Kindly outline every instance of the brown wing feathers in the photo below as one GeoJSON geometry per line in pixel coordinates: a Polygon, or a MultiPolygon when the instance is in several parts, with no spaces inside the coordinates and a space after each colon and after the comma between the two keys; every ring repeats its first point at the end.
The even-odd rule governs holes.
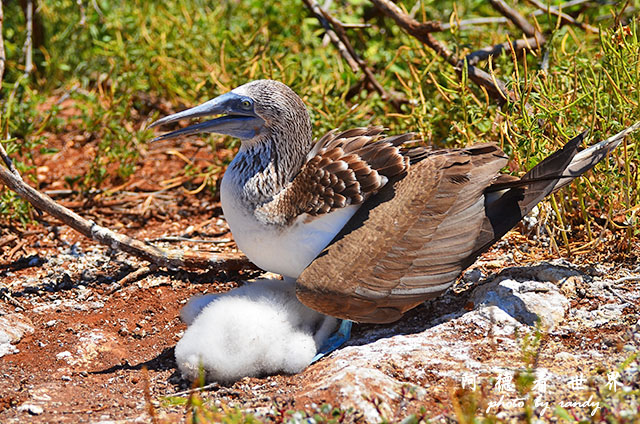
{"type": "Polygon", "coordinates": [[[506,158],[495,145],[481,145],[466,149],[433,154],[410,168],[410,178],[404,178],[383,188],[378,195],[367,200],[344,229],[329,246],[302,274],[298,280],[298,297],[307,305],[328,314],[363,322],[388,322],[396,320],[406,311],[428,298],[437,296],[444,291],[462,270],[461,262],[472,253],[484,219],[484,190],[492,182],[500,168],[506,164],[506,158]]]}
{"type": "MultiPolygon", "coordinates": [[[[566,143],[563,148],[555,152],[531,169],[521,178],[517,178],[502,176],[487,188],[487,201],[485,205],[485,213],[487,218],[483,223],[483,233],[478,237],[473,255],[469,256],[464,264],[465,268],[473,263],[477,257],[503,236],[525,216],[545,197],[558,187],[567,184],[560,177],[566,169],[570,166],[580,144],[586,135],[585,131],[566,143]]],[[[571,176],[572,180],[581,174],[571,176]]],[[[586,168],[582,172],[590,169],[586,168]]]]}
{"type": "Polygon", "coordinates": [[[405,172],[410,160],[403,156],[398,146],[414,139],[413,134],[382,138],[383,127],[371,128],[357,128],[340,133],[332,132],[326,135],[318,141],[308,156],[307,162],[288,187],[281,192],[270,202],[258,208],[257,213],[266,220],[273,219],[268,217],[278,217],[279,221],[269,223],[285,225],[303,213],[313,216],[328,213],[337,208],[341,208],[353,204],[360,204],[369,196],[377,192],[389,179],[405,172]]]}

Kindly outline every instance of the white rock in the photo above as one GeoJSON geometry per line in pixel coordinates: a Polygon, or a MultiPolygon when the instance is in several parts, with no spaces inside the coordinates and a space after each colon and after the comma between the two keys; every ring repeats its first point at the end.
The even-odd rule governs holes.
{"type": "Polygon", "coordinates": [[[563,320],[566,311],[570,304],[569,300],[559,292],[556,286],[550,282],[530,281],[521,282],[509,279],[494,281],[475,289],[472,298],[473,303],[477,306],[496,306],[518,321],[527,325],[534,326],[539,319],[544,329],[552,329],[563,320]]]}
{"type": "Polygon", "coordinates": [[[341,405],[347,405],[363,413],[364,422],[373,423],[381,422],[384,418],[380,413],[387,417],[392,416],[392,412],[385,410],[392,401],[400,397],[403,384],[374,368],[357,365],[350,365],[342,369],[330,374],[316,382],[309,385],[304,395],[311,397],[318,396],[329,387],[337,393],[341,405]],[[378,407],[371,401],[375,399],[379,402],[378,407]],[[375,398],[370,394],[375,393],[375,398]]]}
{"type": "Polygon", "coordinates": [[[68,358],[72,358],[72,354],[68,351],[63,351],[56,354],[56,359],[59,360],[67,360],[68,358]]]}
{"type": "Polygon", "coordinates": [[[44,410],[42,406],[29,403],[24,403],[18,407],[18,411],[23,412],[27,412],[33,415],[38,415],[43,414],[44,410]]]}
{"type": "Polygon", "coordinates": [[[13,345],[19,342],[25,334],[30,334],[34,332],[34,327],[30,320],[21,313],[13,313],[4,316],[0,316],[0,357],[1,357],[7,354],[15,353],[19,350],[13,345]]]}
{"type": "Polygon", "coordinates": [[[577,356],[569,352],[565,351],[561,352],[560,352],[555,355],[556,359],[562,361],[572,361],[577,359],[577,356]]]}

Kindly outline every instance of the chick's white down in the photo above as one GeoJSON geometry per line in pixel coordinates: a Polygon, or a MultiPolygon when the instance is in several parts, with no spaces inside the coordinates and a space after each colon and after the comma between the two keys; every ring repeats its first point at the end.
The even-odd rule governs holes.
{"type": "Polygon", "coordinates": [[[314,311],[299,302],[295,294],[295,282],[291,280],[258,280],[224,294],[197,296],[191,299],[181,312],[181,317],[189,326],[175,348],[175,354],[178,367],[186,379],[195,380],[203,373],[207,381],[231,382],[246,376],[258,376],[277,373],[297,373],[309,365],[322,344],[337,326],[337,320],[314,311]]]}

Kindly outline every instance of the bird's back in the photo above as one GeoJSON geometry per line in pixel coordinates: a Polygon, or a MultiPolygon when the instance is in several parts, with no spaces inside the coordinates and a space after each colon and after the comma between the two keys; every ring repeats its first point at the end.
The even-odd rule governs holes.
{"type": "Polygon", "coordinates": [[[447,289],[460,273],[466,260],[477,248],[476,244],[486,230],[483,224],[486,219],[484,194],[508,159],[498,147],[492,144],[481,144],[469,148],[435,152],[430,154],[422,153],[417,163],[412,164],[407,174],[389,183],[377,194],[366,201],[336,238],[302,274],[298,281],[298,296],[303,303],[330,315],[362,322],[390,322],[399,319],[403,313],[425,300],[439,295],[447,289]]]}

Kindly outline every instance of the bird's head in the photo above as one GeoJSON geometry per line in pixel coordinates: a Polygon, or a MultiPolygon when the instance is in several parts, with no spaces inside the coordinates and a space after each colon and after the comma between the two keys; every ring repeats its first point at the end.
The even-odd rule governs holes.
{"type": "Polygon", "coordinates": [[[228,135],[241,139],[243,147],[247,148],[262,139],[285,138],[293,138],[305,144],[311,144],[311,123],[305,105],[296,93],[283,83],[271,80],[257,80],[238,87],[227,93],[192,108],[160,119],[151,124],[149,128],[154,127],[184,119],[219,115],[217,118],[198,123],[160,136],[154,140],[162,140],[197,133],[214,133],[228,135]]]}

